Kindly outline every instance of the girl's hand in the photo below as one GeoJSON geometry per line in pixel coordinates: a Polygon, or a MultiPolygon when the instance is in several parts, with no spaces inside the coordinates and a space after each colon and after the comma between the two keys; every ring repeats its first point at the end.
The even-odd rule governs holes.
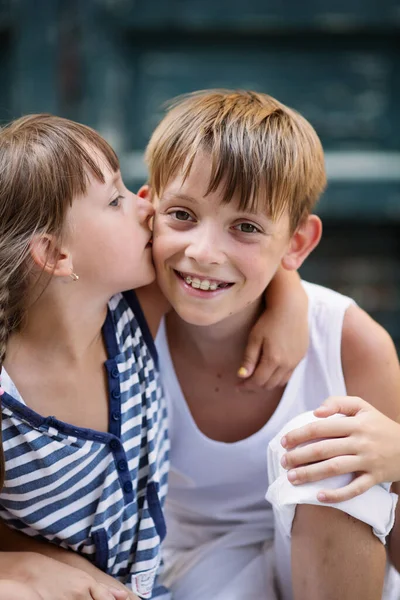
{"type": "Polygon", "coordinates": [[[265,294],[267,308],[258,320],[250,333],[242,365],[238,372],[238,376],[242,379],[239,386],[245,389],[263,388],[267,390],[286,385],[295,368],[307,352],[309,340],[308,323],[308,298],[297,273],[285,271],[280,269],[268,287],[265,294]]]}
{"type": "Polygon", "coordinates": [[[74,586],[74,582],[71,580],[71,587],[67,590],[60,590],[57,592],[43,589],[36,591],[30,586],[20,582],[11,580],[0,580],[0,598],[3,600],[48,600],[59,600],[57,599],[67,600],[98,600],[108,599],[113,600],[125,600],[128,596],[124,593],[123,595],[115,589],[116,594],[109,592],[100,584],[99,588],[92,587],[91,590],[82,588],[80,590],[74,586]]]}
{"type": "Polygon", "coordinates": [[[30,587],[22,583],[16,581],[8,580],[0,580],[0,598],[4,600],[42,600],[40,596],[30,587]]]}
{"type": "Polygon", "coordinates": [[[400,425],[387,417],[359,397],[330,397],[313,413],[318,417],[327,417],[339,413],[349,418],[322,419],[286,434],[281,443],[288,451],[282,458],[282,464],[288,471],[288,479],[295,485],[316,481],[340,474],[355,473],[353,481],[345,487],[337,489],[321,490],[317,497],[322,502],[339,502],[356,497],[378,483],[396,481],[400,480],[400,425]],[[307,446],[297,447],[303,444],[307,446]]]}
{"type": "MultiPolygon", "coordinates": [[[[136,595],[120,589],[117,581],[115,588],[96,581],[92,576],[79,569],[70,566],[48,557],[33,553],[13,553],[18,561],[19,556],[23,557],[19,566],[21,577],[18,582],[6,582],[12,591],[13,586],[27,586],[32,593],[26,599],[31,600],[137,600],[136,595]]],[[[15,599],[25,600],[25,596],[21,594],[15,599]]],[[[10,597],[0,595],[1,600],[10,597]]],[[[0,580],[0,593],[2,584],[0,580]]]]}

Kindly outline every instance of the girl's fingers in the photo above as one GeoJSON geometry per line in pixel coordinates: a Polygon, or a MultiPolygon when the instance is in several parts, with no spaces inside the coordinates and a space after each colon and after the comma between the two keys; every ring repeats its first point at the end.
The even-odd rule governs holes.
{"type": "Polygon", "coordinates": [[[357,424],[353,418],[336,418],[332,419],[324,420],[323,419],[309,423],[288,433],[281,439],[281,443],[284,448],[289,449],[302,444],[324,438],[335,437],[344,437],[356,432],[357,424]]]}
{"type": "Polygon", "coordinates": [[[92,600],[126,600],[127,596],[127,593],[115,589],[113,590],[101,583],[99,583],[91,588],[90,592],[92,600]]]}
{"type": "Polygon", "coordinates": [[[275,388],[276,387],[280,387],[282,386],[282,382],[284,371],[280,368],[282,367],[275,367],[277,368],[272,367],[271,372],[269,376],[265,381],[263,385],[263,389],[269,391],[275,388]]]}
{"type": "Polygon", "coordinates": [[[344,487],[336,489],[321,490],[317,495],[317,497],[320,502],[335,503],[346,501],[356,497],[365,492],[376,484],[370,474],[364,473],[355,478],[351,483],[344,487]]]}
{"type": "Polygon", "coordinates": [[[355,416],[359,411],[368,407],[367,403],[359,397],[342,397],[338,396],[328,398],[319,408],[314,411],[315,416],[322,417],[326,417],[338,413],[348,416],[355,416]]]}
{"type": "Polygon", "coordinates": [[[251,331],[248,340],[247,344],[242,361],[241,366],[238,371],[238,377],[245,379],[249,378],[253,373],[259,362],[262,351],[263,343],[263,338],[257,335],[258,334],[251,331]]]}
{"type": "Polygon", "coordinates": [[[114,589],[116,588],[110,588],[110,590],[112,593],[115,599],[116,600],[129,600],[129,596],[127,591],[126,593],[124,590],[114,589]]]}
{"type": "Polygon", "coordinates": [[[309,444],[305,446],[299,447],[284,454],[280,462],[285,469],[291,469],[308,464],[326,460],[335,457],[340,457],[344,455],[351,455],[356,454],[353,441],[348,437],[340,438],[327,439],[309,444]]]}
{"type": "Polygon", "coordinates": [[[260,360],[257,365],[252,375],[248,378],[247,382],[252,386],[259,389],[264,387],[269,381],[271,377],[275,372],[277,370],[275,365],[262,353],[260,360]]]}
{"type": "Polygon", "coordinates": [[[339,475],[354,473],[360,470],[360,459],[356,456],[351,455],[349,456],[342,456],[333,458],[314,464],[302,466],[288,471],[287,476],[289,481],[294,485],[298,485],[310,482],[318,481],[339,475]]]}

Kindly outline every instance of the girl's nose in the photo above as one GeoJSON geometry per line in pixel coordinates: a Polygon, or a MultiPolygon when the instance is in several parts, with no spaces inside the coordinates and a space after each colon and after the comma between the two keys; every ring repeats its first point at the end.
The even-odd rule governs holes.
{"type": "Polygon", "coordinates": [[[138,199],[138,208],[141,222],[149,221],[154,217],[155,211],[153,206],[150,201],[145,198],[137,197],[138,199]]]}

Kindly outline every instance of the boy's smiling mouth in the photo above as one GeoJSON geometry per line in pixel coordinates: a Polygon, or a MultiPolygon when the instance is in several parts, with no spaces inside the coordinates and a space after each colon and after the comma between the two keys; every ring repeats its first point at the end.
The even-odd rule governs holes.
{"type": "Polygon", "coordinates": [[[234,283],[197,275],[192,273],[183,272],[174,270],[178,277],[183,280],[186,284],[194,289],[205,291],[214,291],[226,289],[234,285],[234,283]]]}

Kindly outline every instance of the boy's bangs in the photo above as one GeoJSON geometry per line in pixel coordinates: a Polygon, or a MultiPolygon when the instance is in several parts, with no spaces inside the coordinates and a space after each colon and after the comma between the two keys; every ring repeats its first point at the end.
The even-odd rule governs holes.
{"type": "Polygon", "coordinates": [[[240,211],[252,213],[262,210],[275,222],[288,208],[290,202],[289,187],[282,176],[281,161],[279,156],[272,154],[272,160],[255,161],[253,156],[248,156],[242,152],[243,147],[233,149],[234,144],[233,140],[227,141],[223,135],[218,140],[202,139],[196,144],[194,140],[188,140],[183,137],[175,141],[174,148],[168,153],[168,160],[153,171],[154,177],[151,182],[158,197],[162,194],[169,181],[182,171],[184,182],[190,174],[196,156],[201,155],[209,156],[211,161],[211,172],[205,196],[220,189],[222,204],[229,204],[234,198],[240,211]]]}
{"type": "Polygon", "coordinates": [[[285,212],[289,212],[291,233],[295,230],[303,217],[313,209],[326,184],[322,145],[311,125],[300,115],[269,96],[252,92],[210,90],[178,98],[153,134],[146,151],[146,159],[150,173],[150,183],[157,195],[161,195],[167,183],[181,171],[187,179],[195,159],[200,153],[208,155],[211,161],[211,172],[207,193],[221,190],[222,202],[227,203],[237,199],[240,210],[254,213],[262,206],[269,218],[275,221],[285,212]]]}

